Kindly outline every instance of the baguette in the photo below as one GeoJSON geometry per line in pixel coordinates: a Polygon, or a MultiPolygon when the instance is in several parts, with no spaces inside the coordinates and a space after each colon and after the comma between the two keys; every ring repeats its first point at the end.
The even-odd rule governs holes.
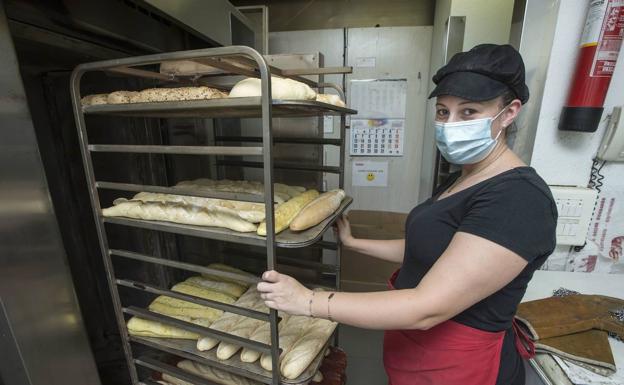
{"type": "Polygon", "coordinates": [[[115,205],[111,207],[103,209],[102,214],[106,217],[124,217],[147,220],[165,221],[191,225],[222,227],[241,232],[249,232],[256,231],[257,226],[233,215],[217,211],[209,210],[196,206],[177,203],[171,203],[129,201],[122,198],[115,201],[115,205]]]}
{"type": "MultiPolygon", "coordinates": [[[[234,273],[252,278],[254,278],[254,275],[239,269],[230,266],[225,264],[217,263],[212,263],[206,267],[227,272],[234,273]]],[[[250,287],[248,283],[234,279],[206,273],[203,273],[202,276],[206,278],[218,281],[227,282],[233,283],[247,288],[250,287]]]]}
{"type": "MultiPolygon", "coordinates": [[[[315,100],[317,93],[307,85],[301,82],[286,78],[271,77],[271,99],[286,99],[309,100],[315,100]]],[[[237,83],[232,89],[228,97],[254,97],[261,96],[261,79],[255,78],[246,78],[237,83]]]]}
{"type": "Polygon", "coordinates": [[[212,280],[206,278],[201,276],[193,276],[184,281],[184,283],[201,287],[218,292],[223,293],[235,298],[239,298],[243,294],[248,287],[245,285],[240,285],[235,283],[222,281],[212,280]]]}
{"type": "MultiPolygon", "coordinates": [[[[307,191],[293,198],[282,204],[278,205],[275,211],[275,232],[276,234],[288,228],[292,221],[305,206],[319,196],[318,190],[308,190],[307,191]]],[[[257,234],[262,236],[266,236],[267,229],[266,228],[266,222],[262,222],[258,227],[257,234]]]]}
{"type": "MultiPolygon", "coordinates": [[[[200,337],[195,333],[166,324],[136,317],[132,317],[127,324],[127,328],[130,335],[162,338],[172,338],[196,340],[200,337]]],[[[206,327],[210,325],[211,321],[205,319],[180,316],[171,316],[174,318],[206,327]]]]}
{"type": "Polygon", "coordinates": [[[181,316],[195,318],[201,318],[209,320],[212,322],[219,318],[224,313],[221,310],[210,308],[169,297],[160,296],[151,303],[148,308],[151,311],[171,316],[181,316]]]}
{"type": "MultiPolygon", "coordinates": [[[[279,344],[282,349],[282,352],[280,356],[280,360],[285,356],[288,351],[292,348],[294,344],[303,334],[312,321],[312,318],[303,316],[291,316],[284,325],[283,332],[280,330],[279,337],[279,344]]],[[[260,361],[261,366],[268,371],[272,371],[272,358],[270,354],[262,354],[260,361]]]]}
{"type": "Polygon", "coordinates": [[[265,211],[264,204],[258,203],[234,201],[199,197],[157,193],[140,192],[134,196],[131,200],[144,202],[157,202],[166,203],[171,202],[202,207],[208,210],[222,211],[226,214],[241,217],[239,218],[252,223],[258,223],[265,219],[265,211]]]}
{"type": "Polygon", "coordinates": [[[331,215],[339,208],[341,203],[345,196],[345,192],[341,189],[336,189],[322,194],[315,199],[303,208],[290,224],[289,229],[295,231],[303,231],[318,224],[331,215]]]}
{"type": "Polygon", "coordinates": [[[301,375],[319,353],[324,346],[327,340],[335,328],[336,323],[323,319],[316,319],[306,326],[306,330],[303,334],[284,355],[280,364],[280,368],[282,375],[289,379],[294,379],[301,375]]]}
{"type": "MultiPolygon", "coordinates": [[[[195,375],[206,379],[220,385],[261,385],[261,383],[242,376],[238,375],[213,367],[186,360],[182,360],[176,365],[181,369],[195,375]]],[[[185,385],[185,382],[181,382],[176,378],[163,373],[163,379],[168,382],[185,385]]]]}

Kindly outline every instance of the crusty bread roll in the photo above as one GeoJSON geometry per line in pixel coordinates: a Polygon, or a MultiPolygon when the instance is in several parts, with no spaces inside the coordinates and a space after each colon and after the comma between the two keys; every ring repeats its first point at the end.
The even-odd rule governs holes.
{"type": "Polygon", "coordinates": [[[138,95],[138,92],[130,91],[116,91],[109,94],[108,93],[107,99],[107,103],[110,104],[119,104],[130,103],[131,99],[137,95],[138,95]]]}
{"type": "Polygon", "coordinates": [[[92,95],[88,95],[84,97],[81,100],[81,104],[84,105],[82,106],[108,104],[107,99],[108,94],[94,94],[92,95]]]}
{"type": "Polygon", "coordinates": [[[346,105],[342,99],[337,95],[329,94],[317,94],[316,101],[330,104],[335,105],[341,107],[346,107],[346,105]]]}
{"type": "MultiPolygon", "coordinates": [[[[282,350],[280,357],[280,361],[294,344],[305,332],[308,326],[312,323],[313,319],[309,317],[301,316],[291,316],[284,325],[283,330],[280,330],[279,337],[279,345],[282,350]]],[[[260,364],[265,370],[272,371],[272,358],[270,354],[263,353],[260,360],[260,364]]]]}
{"type": "MultiPolygon", "coordinates": [[[[317,93],[306,84],[291,79],[285,78],[272,77],[271,79],[272,99],[303,100],[315,100],[317,93]]],[[[232,89],[228,97],[254,97],[261,96],[261,80],[257,78],[247,78],[237,83],[232,89]]]]}
{"type": "Polygon", "coordinates": [[[184,281],[186,283],[202,287],[229,295],[235,298],[239,298],[246,290],[247,286],[240,285],[236,283],[220,281],[221,280],[212,280],[205,277],[199,276],[193,276],[184,281]]]}
{"type": "Polygon", "coordinates": [[[336,189],[322,194],[314,200],[307,204],[292,221],[289,226],[292,231],[300,231],[305,230],[318,224],[331,215],[338,209],[345,196],[345,192],[341,189],[336,189]]]}
{"type": "MultiPolygon", "coordinates": [[[[223,192],[244,193],[262,196],[264,195],[264,187],[261,182],[251,181],[218,180],[214,180],[205,178],[199,178],[199,179],[187,181],[182,181],[176,184],[173,188],[180,188],[195,189],[199,191],[212,192],[223,192]]],[[[285,192],[286,191],[278,186],[274,186],[274,203],[282,203],[293,197],[285,192]]],[[[303,191],[298,191],[302,187],[290,186],[298,195],[303,191]]]]}
{"type": "MultiPolygon", "coordinates": [[[[196,340],[200,337],[195,333],[166,324],[137,317],[132,317],[127,324],[128,331],[130,335],[162,338],[172,338],[196,340]]],[[[208,327],[211,322],[210,320],[176,315],[171,315],[171,317],[184,321],[193,323],[201,326],[208,327]]]]}
{"type": "Polygon", "coordinates": [[[147,220],[165,221],[191,225],[221,227],[240,232],[251,232],[256,230],[257,226],[236,216],[219,211],[210,210],[197,206],[171,202],[164,203],[154,202],[129,201],[122,198],[115,201],[115,205],[111,207],[103,209],[102,214],[106,217],[124,217],[147,220]]]}

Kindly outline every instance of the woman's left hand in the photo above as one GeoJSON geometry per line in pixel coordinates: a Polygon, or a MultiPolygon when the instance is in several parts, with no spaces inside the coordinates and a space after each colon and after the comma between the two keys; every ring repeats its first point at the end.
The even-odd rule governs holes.
{"type": "Polygon", "coordinates": [[[262,276],[263,282],[258,283],[257,288],[268,307],[294,315],[310,315],[309,302],[312,297],[312,291],[305,287],[295,279],[287,275],[281,274],[272,270],[265,272],[262,276]]]}

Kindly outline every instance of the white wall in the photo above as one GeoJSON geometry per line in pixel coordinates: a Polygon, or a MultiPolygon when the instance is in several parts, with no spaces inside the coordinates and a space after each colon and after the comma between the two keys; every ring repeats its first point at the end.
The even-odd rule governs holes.
{"type": "Polygon", "coordinates": [[[354,65],[357,57],[376,57],[376,64],[374,68],[361,68],[355,67],[352,75],[347,76],[348,79],[379,79],[406,78],[408,85],[406,104],[407,108],[404,142],[404,155],[400,157],[347,157],[345,179],[347,190],[354,198],[353,209],[379,210],[401,212],[409,212],[418,202],[418,195],[420,180],[420,166],[425,126],[426,99],[428,95],[428,86],[432,32],[432,27],[392,27],[388,28],[376,28],[348,29],[347,65],[354,65]],[[351,187],[351,165],[353,160],[389,161],[388,187],[351,187]]]}
{"type": "Polygon", "coordinates": [[[450,16],[466,16],[466,22],[464,44],[464,51],[468,50],[476,45],[485,43],[502,44],[507,44],[509,40],[510,29],[513,10],[514,0],[452,0],[450,12],[450,16]]]}
{"type": "MultiPolygon", "coordinates": [[[[388,187],[351,187],[351,167],[352,159],[348,154],[349,142],[347,142],[347,149],[345,177],[345,188],[348,194],[354,197],[353,209],[360,209],[407,212],[417,204],[419,190],[421,154],[425,123],[426,98],[428,94],[429,60],[431,49],[432,27],[391,27],[387,28],[355,28],[347,30],[347,65],[353,66],[357,57],[376,57],[376,64],[374,68],[354,68],[354,73],[346,77],[350,79],[393,78],[407,78],[408,84],[406,125],[404,157],[358,157],[353,159],[366,159],[389,162],[388,187]]],[[[270,33],[270,53],[298,53],[321,52],[325,57],[325,66],[343,66],[343,29],[300,31],[270,33]]],[[[336,147],[326,146],[326,164],[335,165],[338,161],[338,152],[336,147]]],[[[336,175],[325,175],[329,189],[337,185],[336,175]]],[[[325,135],[329,137],[338,137],[338,118],[334,122],[334,133],[325,135]]],[[[332,76],[325,80],[341,84],[341,76],[332,76]]],[[[347,86],[347,103],[349,98],[347,86]]]]}
{"type": "MultiPolygon", "coordinates": [[[[590,173],[592,160],[596,153],[607,123],[607,117],[615,106],[624,105],[624,60],[618,60],[605,103],[605,109],[602,122],[595,133],[582,133],[559,131],[558,124],[562,108],[566,100],[576,61],[579,42],[586,16],[588,2],[582,2],[583,7],[578,0],[561,0],[553,44],[538,123],[531,164],[548,184],[560,185],[587,186],[590,173]]],[[[608,163],[603,169],[605,189],[624,191],[624,163],[608,163]]],[[[568,246],[558,246],[545,265],[548,270],[562,270],[566,267],[569,251],[568,246]]]]}
{"type": "MultiPolygon", "coordinates": [[[[562,108],[566,100],[579,50],[578,46],[587,11],[587,3],[580,7],[578,0],[561,0],[548,73],[546,80],[543,99],[531,164],[549,184],[586,186],[589,178],[591,163],[605,130],[608,115],[614,106],[624,105],[624,60],[618,60],[606,100],[602,123],[596,133],[583,133],[559,131],[558,124],[562,108]]],[[[607,164],[603,170],[606,184],[615,184],[624,187],[624,164],[607,164]]]]}

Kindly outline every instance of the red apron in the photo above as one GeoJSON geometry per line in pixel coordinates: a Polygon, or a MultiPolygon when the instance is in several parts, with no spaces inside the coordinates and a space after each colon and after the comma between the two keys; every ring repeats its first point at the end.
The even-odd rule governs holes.
{"type": "MultiPolygon", "coordinates": [[[[389,385],[495,385],[498,376],[501,352],[505,331],[495,332],[483,331],[448,320],[428,330],[394,330],[386,331],[384,337],[384,366],[389,378],[389,385]]],[[[516,333],[516,345],[523,358],[529,357],[533,351],[530,340],[523,341],[516,333]]],[[[398,269],[389,280],[390,289],[394,289],[394,283],[398,273],[398,269]]]]}

